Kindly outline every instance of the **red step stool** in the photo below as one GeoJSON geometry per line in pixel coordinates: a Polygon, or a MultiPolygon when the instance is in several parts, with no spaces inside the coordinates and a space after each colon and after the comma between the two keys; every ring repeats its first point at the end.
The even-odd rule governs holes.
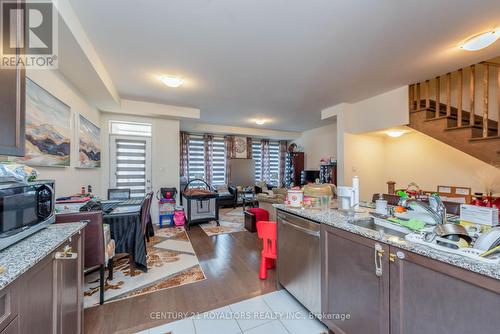
{"type": "Polygon", "coordinates": [[[267,269],[271,269],[275,267],[275,261],[277,258],[276,246],[277,234],[277,226],[276,222],[261,221],[256,222],[257,228],[258,237],[263,240],[263,249],[261,253],[261,261],[259,278],[263,280],[267,279],[267,269]]]}

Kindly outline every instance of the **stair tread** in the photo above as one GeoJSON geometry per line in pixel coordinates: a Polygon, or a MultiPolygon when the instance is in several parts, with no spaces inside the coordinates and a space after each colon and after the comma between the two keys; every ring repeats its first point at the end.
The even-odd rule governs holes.
{"type": "Polygon", "coordinates": [[[469,139],[469,141],[476,141],[493,140],[500,140],[500,136],[498,135],[494,136],[483,137],[473,138],[469,139]]]}

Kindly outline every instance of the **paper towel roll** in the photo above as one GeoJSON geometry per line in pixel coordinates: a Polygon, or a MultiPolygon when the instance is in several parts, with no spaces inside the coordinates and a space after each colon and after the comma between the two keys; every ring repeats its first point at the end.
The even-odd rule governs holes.
{"type": "Polygon", "coordinates": [[[355,208],[359,208],[359,180],[358,176],[354,176],[352,180],[352,187],[354,191],[354,198],[353,205],[355,205],[355,208]]]}

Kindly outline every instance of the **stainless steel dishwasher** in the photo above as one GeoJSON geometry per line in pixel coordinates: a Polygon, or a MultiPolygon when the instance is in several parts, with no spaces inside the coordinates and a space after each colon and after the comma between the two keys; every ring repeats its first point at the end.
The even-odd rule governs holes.
{"type": "Polygon", "coordinates": [[[319,314],[321,310],[321,286],[320,233],[320,224],[294,215],[278,211],[278,235],[277,239],[278,249],[278,282],[312,313],[319,314]]]}

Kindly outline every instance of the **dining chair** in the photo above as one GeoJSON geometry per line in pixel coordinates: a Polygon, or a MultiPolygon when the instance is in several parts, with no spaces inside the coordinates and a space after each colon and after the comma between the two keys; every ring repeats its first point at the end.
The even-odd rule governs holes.
{"type": "Polygon", "coordinates": [[[115,188],[111,189],[108,189],[108,200],[126,200],[130,199],[131,190],[129,189],[122,189],[115,188]]]}
{"type": "Polygon", "coordinates": [[[147,242],[148,241],[149,243],[149,234],[147,233],[148,225],[152,224],[151,219],[150,210],[153,197],[153,192],[151,192],[146,195],[141,207],[141,226],[142,232],[147,242]]]}
{"type": "Polygon", "coordinates": [[[102,306],[104,302],[105,278],[105,268],[108,267],[108,279],[113,280],[113,258],[115,254],[115,242],[110,236],[110,226],[107,224],[103,224],[103,218],[102,211],[92,211],[90,212],[85,212],[62,214],[56,214],[56,223],[68,223],[73,222],[86,221],[87,225],[84,230],[84,267],[87,269],[85,273],[90,273],[94,269],[98,267],[100,272],[100,293],[99,302],[102,306]]]}

